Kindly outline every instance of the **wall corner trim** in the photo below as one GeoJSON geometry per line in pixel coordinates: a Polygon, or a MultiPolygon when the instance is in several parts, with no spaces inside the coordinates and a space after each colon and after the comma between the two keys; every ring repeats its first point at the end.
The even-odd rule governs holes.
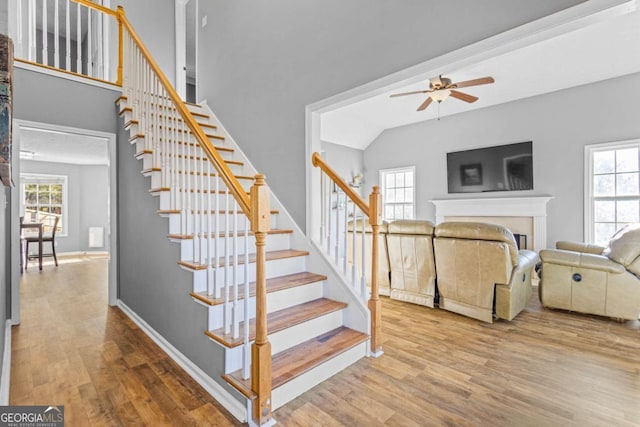
{"type": "Polygon", "coordinates": [[[246,405],[236,399],[189,359],[157,332],[121,300],[119,298],[116,305],[148,336],[201,386],[217,401],[237,419],[241,422],[247,422],[247,410],[246,405]]]}
{"type": "Polygon", "coordinates": [[[2,370],[0,378],[0,405],[5,406],[9,404],[10,379],[11,367],[12,339],[12,323],[11,319],[7,319],[5,323],[4,344],[4,349],[2,361],[2,370]]]}

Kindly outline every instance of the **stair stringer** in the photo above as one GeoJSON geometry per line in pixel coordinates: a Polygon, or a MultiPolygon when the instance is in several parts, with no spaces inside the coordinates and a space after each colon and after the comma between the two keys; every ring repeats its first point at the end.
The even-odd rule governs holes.
{"type": "MultiPolygon", "coordinates": [[[[309,252],[308,261],[308,269],[328,276],[324,282],[324,297],[347,303],[348,307],[344,310],[344,325],[350,328],[370,335],[370,313],[368,307],[361,297],[349,284],[322,249],[317,246],[300,228],[271,188],[271,208],[279,211],[278,220],[278,227],[294,230],[290,237],[292,247],[309,252]]],[[[210,116],[210,120],[216,125],[219,134],[225,137],[225,141],[235,150],[237,157],[244,162],[244,174],[253,175],[258,173],[254,166],[205,101],[200,106],[210,116]]]]}

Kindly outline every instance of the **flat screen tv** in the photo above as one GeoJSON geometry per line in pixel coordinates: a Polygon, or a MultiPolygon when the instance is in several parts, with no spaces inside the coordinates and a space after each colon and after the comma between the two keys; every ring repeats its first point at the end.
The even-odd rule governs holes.
{"type": "Polygon", "coordinates": [[[518,143],[447,153],[448,193],[468,193],[500,191],[529,190],[533,189],[532,141],[518,143]]]}

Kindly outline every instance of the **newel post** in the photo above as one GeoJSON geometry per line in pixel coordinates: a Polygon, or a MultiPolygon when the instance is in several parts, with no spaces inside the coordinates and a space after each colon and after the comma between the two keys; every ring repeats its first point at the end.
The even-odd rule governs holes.
{"type": "Polygon", "coordinates": [[[117,8],[118,35],[118,58],[117,79],[116,84],[122,86],[123,84],[123,23],[122,21],[125,13],[123,7],[119,5],[117,8]]]}
{"type": "Polygon", "coordinates": [[[382,355],[381,340],[381,303],[379,299],[378,282],[378,271],[379,231],[381,222],[382,200],[382,196],[378,186],[374,186],[372,192],[369,197],[369,220],[372,230],[372,260],[371,289],[371,293],[368,305],[371,315],[371,335],[370,339],[371,347],[371,355],[375,357],[382,355]]]}
{"type": "Polygon", "coordinates": [[[271,357],[271,345],[267,337],[266,277],[265,271],[266,257],[265,253],[266,235],[270,228],[270,190],[266,184],[264,175],[258,173],[255,177],[255,182],[250,191],[250,214],[251,230],[254,234],[256,245],[256,334],[254,343],[251,349],[251,384],[252,390],[258,397],[253,401],[252,412],[252,418],[257,425],[263,425],[271,419],[271,386],[272,382],[271,357]]]}

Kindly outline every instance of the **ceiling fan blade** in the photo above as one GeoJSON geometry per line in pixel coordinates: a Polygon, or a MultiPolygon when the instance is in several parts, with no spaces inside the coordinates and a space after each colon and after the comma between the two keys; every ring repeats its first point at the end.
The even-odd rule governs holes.
{"type": "Polygon", "coordinates": [[[472,103],[478,100],[480,98],[465,93],[454,90],[450,90],[450,96],[457,99],[470,103],[472,103]]]}
{"type": "Polygon", "coordinates": [[[419,91],[415,91],[403,93],[394,94],[390,95],[391,98],[396,97],[411,95],[417,94],[421,94],[431,92],[428,90],[423,90],[419,91]]]}
{"type": "Polygon", "coordinates": [[[456,88],[460,88],[474,86],[487,84],[494,83],[494,81],[493,77],[487,76],[489,77],[486,77],[470,80],[452,84],[456,88]]]}
{"type": "Polygon", "coordinates": [[[417,111],[422,111],[426,109],[432,102],[432,98],[430,97],[429,97],[418,107],[417,111]]]}

